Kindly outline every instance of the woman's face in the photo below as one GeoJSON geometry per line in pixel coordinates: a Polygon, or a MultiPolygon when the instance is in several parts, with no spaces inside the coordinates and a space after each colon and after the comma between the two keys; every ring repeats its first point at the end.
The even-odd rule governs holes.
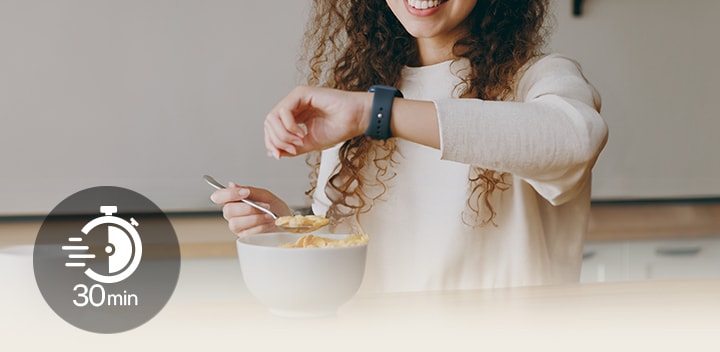
{"type": "Polygon", "coordinates": [[[404,27],[411,35],[419,40],[429,39],[450,40],[453,42],[466,30],[461,25],[472,11],[478,0],[386,0],[388,6],[404,27]]]}

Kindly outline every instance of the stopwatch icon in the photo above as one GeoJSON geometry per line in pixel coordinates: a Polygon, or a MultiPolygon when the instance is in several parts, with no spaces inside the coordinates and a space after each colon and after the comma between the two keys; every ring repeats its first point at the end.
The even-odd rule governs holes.
{"type": "MultiPolygon", "coordinates": [[[[108,284],[120,282],[132,275],[139,265],[142,255],[142,245],[139,234],[136,228],[139,224],[133,217],[129,222],[119,217],[112,215],[117,212],[117,206],[101,206],[99,211],[105,215],[100,216],[88,222],[80,231],[87,236],[93,229],[99,226],[106,225],[107,229],[108,243],[104,250],[108,255],[108,275],[99,274],[91,268],[87,268],[84,272],[88,277],[98,282],[108,284]]],[[[66,266],[76,266],[70,263],[66,263],[66,266]]],[[[83,238],[75,238],[76,241],[81,241],[83,238]]],[[[76,246],[77,250],[84,246],[76,246]]],[[[85,266],[81,264],[77,266],[85,266]]]]}
{"type": "Polygon", "coordinates": [[[154,317],[167,303],[177,285],[180,269],[180,246],[171,222],[162,210],[149,199],[141,194],[125,188],[112,186],[99,186],[81,190],[65,198],[48,214],[39,229],[33,252],[33,270],[40,293],[51,309],[69,324],[89,332],[108,334],[123,332],[139,327],[154,317]]]}

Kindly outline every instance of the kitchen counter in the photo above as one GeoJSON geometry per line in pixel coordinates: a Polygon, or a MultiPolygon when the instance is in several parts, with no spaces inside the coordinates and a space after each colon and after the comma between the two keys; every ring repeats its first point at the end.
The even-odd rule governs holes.
{"type": "Polygon", "coordinates": [[[340,309],[335,317],[316,319],[290,319],[273,316],[245,290],[236,258],[184,258],[179,281],[175,293],[164,309],[146,324],[125,333],[105,335],[85,332],[66,323],[47,306],[35,285],[29,246],[0,250],[2,290],[0,294],[0,348],[4,351],[27,350],[86,350],[91,347],[100,351],[122,351],[155,350],[172,351],[223,350],[246,351],[267,350],[276,351],[383,351],[388,350],[411,351],[497,350],[568,351],[718,351],[720,345],[720,279],[708,279],[587,284],[450,292],[425,292],[358,295],[340,309]]]}
{"type": "MultiPolygon", "coordinates": [[[[720,237],[720,201],[709,201],[703,201],[594,203],[591,208],[586,241],[595,242],[626,240],[666,239],[720,237]]],[[[228,230],[226,222],[218,212],[205,214],[170,214],[169,216],[180,242],[183,257],[235,257],[234,235],[228,230]]],[[[0,248],[10,246],[33,244],[41,223],[40,219],[0,219],[0,248]]]]}
{"type": "Polygon", "coordinates": [[[586,240],[591,241],[635,240],[677,238],[720,237],[720,202],[716,200],[698,200],[655,202],[651,201],[641,202],[618,202],[594,203],[591,208],[586,240]]]}

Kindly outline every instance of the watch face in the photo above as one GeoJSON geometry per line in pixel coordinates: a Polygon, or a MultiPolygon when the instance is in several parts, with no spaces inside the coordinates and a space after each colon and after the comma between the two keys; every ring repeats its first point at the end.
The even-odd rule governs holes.
{"type": "Polygon", "coordinates": [[[56,313],[67,322],[84,330],[101,333],[114,333],[129,330],[142,325],[157,314],[165,305],[173,293],[178,279],[180,264],[179,244],[173,228],[168,219],[156,205],[140,194],[120,187],[95,187],[75,193],[59,203],[46,218],[41,226],[35,244],[33,261],[36,281],[45,300],[56,313]]]}

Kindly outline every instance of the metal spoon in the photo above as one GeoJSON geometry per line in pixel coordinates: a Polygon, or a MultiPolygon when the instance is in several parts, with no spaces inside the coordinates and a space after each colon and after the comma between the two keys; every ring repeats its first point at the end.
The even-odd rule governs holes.
{"type": "MultiPolygon", "coordinates": [[[[255,208],[272,216],[275,221],[280,217],[276,213],[250,200],[245,199],[241,199],[241,201],[255,208]]],[[[314,226],[296,226],[296,227],[276,225],[280,229],[290,232],[301,233],[307,232],[311,230],[315,230],[314,226]]],[[[227,188],[222,184],[220,183],[212,177],[208,175],[204,175],[203,177],[207,183],[218,190],[227,188]]]]}

